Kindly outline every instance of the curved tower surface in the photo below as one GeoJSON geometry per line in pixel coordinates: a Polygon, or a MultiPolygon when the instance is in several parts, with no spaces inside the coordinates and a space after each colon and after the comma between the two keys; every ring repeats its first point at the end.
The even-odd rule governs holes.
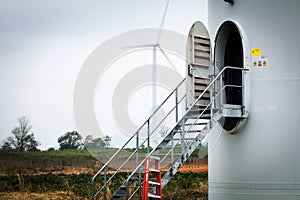
{"type": "MultiPolygon", "coordinates": [[[[300,199],[300,66],[298,58],[300,54],[300,19],[299,14],[300,0],[235,0],[227,2],[223,0],[208,0],[208,30],[211,40],[211,60],[216,72],[227,66],[242,67],[249,69],[243,81],[245,89],[245,95],[242,100],[237,91],[233,91],[233,98],[227,98],[228,103],[243,101],[248,112],[248,117],[237,132],[230,132],[225,128],[232,129],[238,122],[225,122],[221,125],[215,126],[208,137],[209,158],[209,200],[247,200],[262,199],[266,200],[289,199],[300,199]]],[[[231,74],[233,81],[240,81],[237,74],[231,74]]]]}

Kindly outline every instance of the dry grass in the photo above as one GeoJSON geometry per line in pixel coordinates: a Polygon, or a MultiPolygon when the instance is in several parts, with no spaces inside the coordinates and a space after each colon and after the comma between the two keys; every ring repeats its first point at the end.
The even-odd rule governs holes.
{"type": "Polygon", "coordinates": [[[88,198],[79,197],[69,192],[59,192],[41,193],[37,193],[19,192],[10,192],[4,193],[6,192],[0,192],[0,199],[3,200],[88,200],[88,198]]]}
{"type": "Polygon", "coordinates": [[[206,164],[199,164],[201,165],[195,164],[191,164],[193,165],[183,165],[179,170],[179,172],[208,172],[208,165],[206,164]]]}

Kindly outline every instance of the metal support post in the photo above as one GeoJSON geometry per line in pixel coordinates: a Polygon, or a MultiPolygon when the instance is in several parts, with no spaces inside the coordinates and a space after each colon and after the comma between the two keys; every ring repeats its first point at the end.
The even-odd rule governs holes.
{"type": "Polygon", "coordinates": [[[139,178],[138,176],[139,182],[139,200],[142,200],[142,184],[141,186],[142,183],[141,172],[140,168],[138,172],[139,174],[139,178]]]}
{"type": "Polygon", "coordinates": [[[245,113],[245,83],[244,76],[245,78],[245,73],[248,73],[245,71],[241,71],[242,75],[242,105],[241,110],[242,108],[241,113],[242,111],[242,117],[245,113]]]}
{"type": "Polygon", "coordinates": [[[223,100],[223,91],[222,90],[223,84],[222,80],[223,78],[222,73],[219,78],[220,78],[220,110],[222,108],[223,100]]]}
{"type": "Polygon", "coordinates": [[[148,119],[147,124],[147,138],[148,136],[147,141],[147,154],[151,153],[150,152],[150,123],[148,119]]]}
{"type": "Polygon", "coordinates": [[[174,159],[174,133],[172,130],[171,135],[172,138],[171,143],[171,162],[173,165],[174,159]]]}
{"type": "Polygon", "coordinates": [[[181,138],[181,150],[183,154],[185,150],[185,131],[184,126],[185,128],[184,123],[185,123],[183,119],[182,121],[182,125],[181,138]]]}
{"type": "Polygon", "coordinates": [[[178,89],[176,89],[175,92],[175,106],[176,112],[175,110],[176,114],[175,118],[176,122],[175,120],[176,124],[178,121],[178,89]]]}
{"type": "Polygon", "coordinates": [[[139,132],[137,132],[136,141],[136,167],[137,167],[139,163],[138,162],[138,158],[139,154],[138,156],[139,150],[139,132]]]}
{"type": "Polygon", "coordinates": [[[126,181],[126,192],[125,196],[126,194],[126,199],[129,199],[129,194],[128,181],[126,181]]]}
{"type": "Polygon", "coordinates": [[[107,167],[105,167],[104,170],[104,192],[103,190],[104,194],[104,200],[108,199],[107,198],[106,196],[107,194],[107,167]]]}

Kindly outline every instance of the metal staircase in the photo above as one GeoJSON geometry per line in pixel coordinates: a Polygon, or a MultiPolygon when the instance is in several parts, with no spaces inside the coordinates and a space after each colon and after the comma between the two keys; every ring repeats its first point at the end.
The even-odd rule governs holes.
{"type": "Polygon", "coordinates": [[[162,179],[162,188],[166,185],[192,153],[201,143],[215,124],[224,117],[228,118],[232,117],[237,118],[247,118],[247,113],[244,108],[244,102],[240,105],[227,105],[224,98],[226,88],[240,88],[244,94],[244,85],[224,85],[223,79],[223,75],[226,70],[237,70],[243,73],[247,73],[248,69],[228,66],[222,69],[217,75],[208,80],[202,80],[199,76],[195,82],[195,99],[193,104],[187,108],[185,112],[180,116],[180,108],[186,105],[186,92],[181,93],[184,89],[186,80],[184,78],[179,84],[153,113],[133,135],[129,139],[103,166],[94,176],[92,180],[92,199],[137,199],[142,200],[143,182],[144,184],[144,164],[147,156],[153,156],[159,158],[161,169],[164,171],[162,179]],[[125,177],[124,181],[120,183],[119,173],[123,173],[125,177]],[[168,130],[165,125],[169,121],[174,121],[168,130]],[[163,109],[165,114],[158,119],[157,115],[163,109]],[[136,149],[132,152],[125,151],[128,148],[134,148],[136,149]]]}

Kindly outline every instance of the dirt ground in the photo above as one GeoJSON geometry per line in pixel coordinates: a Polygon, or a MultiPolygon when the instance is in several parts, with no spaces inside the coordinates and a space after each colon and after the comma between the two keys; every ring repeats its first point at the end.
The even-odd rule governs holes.
{"type": "Polygon", "coordinates": [[[208,170],[208,166],[205,164],[201,165],[185,165],[179,169],[179,172],[207,172],[208,170]]]}
{"type": "Polygon", "coordinates": [[[4,193],[6,192],[0,192],[0,200],[89,200],[86,198],[78,197],[73,194],[74,193],[66,192],[61,192],[43,193],[37,193],[19,192],[10,192],[4,193]]]}

